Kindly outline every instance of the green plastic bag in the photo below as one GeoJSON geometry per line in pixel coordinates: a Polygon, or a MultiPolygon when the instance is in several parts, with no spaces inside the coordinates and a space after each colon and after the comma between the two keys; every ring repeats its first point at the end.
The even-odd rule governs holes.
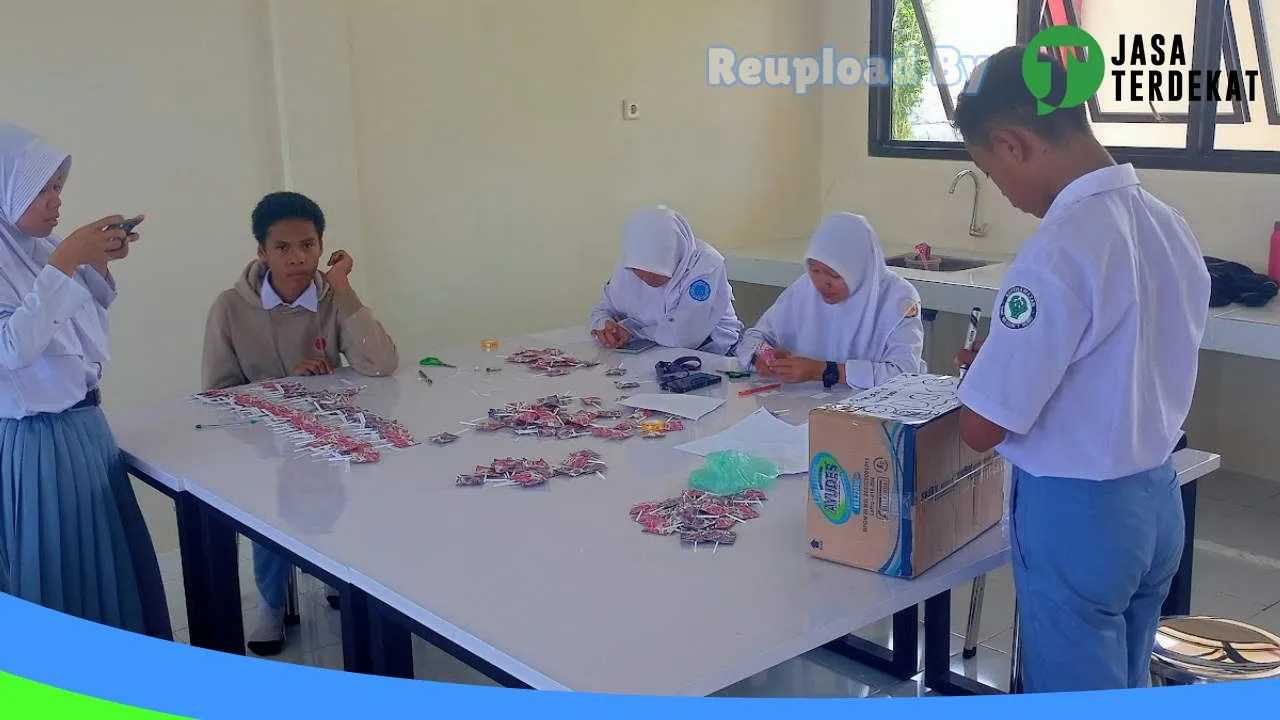
{"type": "Polygon", "coordinates": [[[752,489],[765,489],[778,477],[779,469],[768,460],[737,451],[722,451],[708,455],[703,466],[689,475],[689,487],[717,495],[731,495],[752,489]]]}

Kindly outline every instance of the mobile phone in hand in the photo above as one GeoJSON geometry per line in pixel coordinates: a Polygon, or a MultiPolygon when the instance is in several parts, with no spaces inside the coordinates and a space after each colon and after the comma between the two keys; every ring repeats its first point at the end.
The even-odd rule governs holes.
{"type": "Polygon", "coordinates": [[[633,336],[629,342],[625,345],[616,349],[616,352],[627,354],[637,354],[642,353],[657,346],[657,343],[650,340],[633,336]]]}
{"type": "Polygon", "coordinates": [[[117,229],[125,231],[126,236],[132,233],[136,226],[142,222],[143,218],[141,217],[136,217],[131,219],[125,220],[119,223],[108,225],[106,229],[111,230],[117,229]]]}

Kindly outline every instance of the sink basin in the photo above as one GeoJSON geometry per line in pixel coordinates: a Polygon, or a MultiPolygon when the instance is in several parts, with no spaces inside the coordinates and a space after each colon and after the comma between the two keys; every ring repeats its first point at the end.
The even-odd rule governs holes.
{"type": "Polygon", "coordinates": [[[923,263],[915,259],[914,254],[903,254],[888,258],[885,263],[890,266],[939,272],[953,272],[969,270],[997,264],[995,262],[968,258],[935,255],[932,262],[938,263],[936,267],[925,267],[923,263]]]}

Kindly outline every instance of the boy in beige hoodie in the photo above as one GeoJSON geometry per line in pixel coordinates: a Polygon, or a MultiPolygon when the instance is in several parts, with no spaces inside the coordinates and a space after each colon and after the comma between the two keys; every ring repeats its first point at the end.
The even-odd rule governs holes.
{"type": "MultiPolygon", "coordinates": [[[[207,320],[202,366],[203,388],[220,389],[284,377],[322,375],[340,367],[343,355],[354,370],[369,377],[393,374],[398,364],[397,347],[352,288],[349,277],[354,261],[344,249],[329,256],[327,273],[319,271],[325,225],[324,214],[315,202],[298,193],[280,192],[267,195],[252,212],[252,228],[258,244],[257,259],[249,264],[233,289],[222,292],[214,302],[207,320]]],[[[249,637],[249,649],[260,656],[276,655],[283,649],[287,585],[290,568],[288,562],[255,543],[253,547],[255,580],[262,598],[258,626],[249,637]]],[[[337,608],[337,596],[330,594],[329,603],[337,608]]]]}

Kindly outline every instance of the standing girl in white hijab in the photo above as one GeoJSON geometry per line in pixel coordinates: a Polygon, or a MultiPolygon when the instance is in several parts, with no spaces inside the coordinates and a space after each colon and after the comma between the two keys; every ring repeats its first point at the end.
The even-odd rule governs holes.
{"type": "Polygon", "coordinates": [[[729,354],[739,340],[743,327],[736,314],[723,256],[706,243],[696,239],[687,221],[677,212],[662,206],[637,212],[624,228],[622,261],[605,287],[601,299],[592,311],[589,322],[592,333],[603,345],[613,348],[623,347],[634,338],[647,339],[663,347],[690,349],[720,355],[729,354]]]}
{"type": "Polygon", "coordinates": [[[156,554],[118,449],[100,406],[98,387],[107,355],[107,308],[116,295],[107,262],[125,257],[136,235],[107,227],[125,220],[118,216],[103,218],[77,230],[63,240],[53,235],[71,160],[20,128],[0,125],[0,591],[55,610],[114,627],[169,640],[173,638],[156,554]]]}
{"type": "Polygon", "coordinates": [[[822,382],[827,388],[843,384],[857,391],[870,389],[898,375],[927,371],[923,359],[923,325],[919,315],[919,296],[913,286],[888,268],[874,231],[864,216],[839,212],[827,218],[814,233],[806,258],[808,274],[788,287],[754,327],[745,333],[736,355],[745,368],[754,366],[759,374],[776,376],[784,383],[822,382]]]}

